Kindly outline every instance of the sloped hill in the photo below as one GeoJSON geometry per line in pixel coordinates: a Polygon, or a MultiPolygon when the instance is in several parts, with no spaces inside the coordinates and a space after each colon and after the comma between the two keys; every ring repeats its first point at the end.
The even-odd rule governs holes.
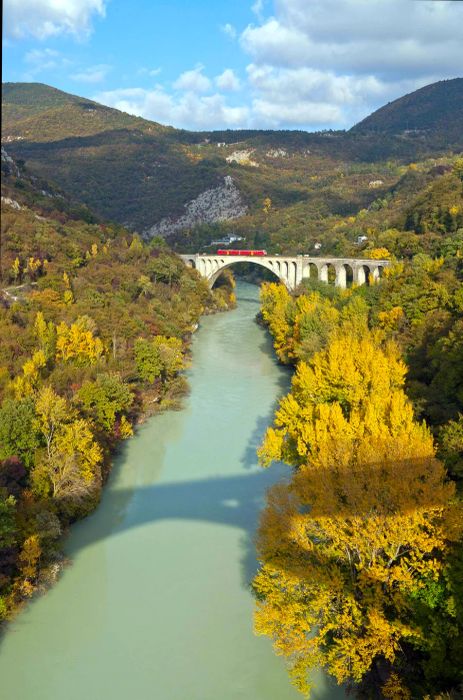
{"type": "Polygon", "coordinates": [[[37,175],[55,183],[93,209],[100,215],[141,231],[165,217],[182,213],[184,203],[209,188],[219,186],[225,173],[216,171],[216,167],[200,158],[192,158],[176,135],[178,130],[148,121],[38,83],[8,83],[3,86],[2,118],[2,140],[17,158],[27,161],[28,169],[37,175]]]}
{"type": "MultiPolygon", "coordinates": [[[[163,230],[163,235],[174,235],[180,246],[194,246],[199,239],[188,231],[202,224],[220,226],[199,236],[201,244],[237,228],[250,241],[263,244],[269,239],[281,251],[306,252],[308,245],[314,245],[328,226],[329,218],[349,217],[370,206],[399,180],[407,163],[445,156],[463,148],[463,130],[459,129],[452,135],[445,129],[403,133],[398,134],[359,128],[350,132],[335,131],[319,132],[255,130],[191,132],[157,124],[38,83],[8,83],[3,86],[3,140],[14,157],[25,162],[29,172],[60,187],[100,216],[117,222],[143,233],[163,230]],[[241,205],[220,223],[221,202],[211,199],[211,210],[193,221],[188,215],[209,191],[221,196],[226,176],[231,177],[241,205]],[[177,236],[179,221],[187,235],[177,236]],[[263,206],[266,199],[271,199],[271,208],[263,206]]],[[[452,104],[459,104],[456,96],[452,104]]]]}
{"type": "Polygon", "coordinates": [[[2,140],[7,143],[18,140],[25,140],[37,142],[48,142],[57,141],[70,137],[82,137],[119,129],[131,129],[153,134],[165,134],[176,130],[119,111],[99,104],[93,101],[70,94],[40,83],[5,83],[2,87],[2,140]]]}
{"type": "Polygon", "coordinates": [[[350,132],[359,134],[373,132],[392,133],[398,133],[412,131],[418,131],[446,133],[449,138],[463,130],[463,77],[434,83],[404,96],[382,107],[352,128],[350,132]]]}

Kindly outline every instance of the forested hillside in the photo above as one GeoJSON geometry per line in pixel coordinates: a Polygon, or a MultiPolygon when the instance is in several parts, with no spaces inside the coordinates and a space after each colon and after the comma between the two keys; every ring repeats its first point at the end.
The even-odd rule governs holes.
{"type": "Polygon", "coordinates": [[[463,78],[456,78],[451,80],[441,81],[424,87],[408,95],[402,97],[384,106],[353,127],[351,131],[355,133],[367,133],[373,131],[385,133],[435,132],[447,137],[449,143],[461,133],[461,125],[463,121],[463,106],[462,102],[463,78]]]}
{"type": "Polygon", "coordinates": [[[61,565],[60,540],[69,523],[89,513],[99,502],[101,489],[111,467],[111,457],[119,441],[131,436],[136,422],[155,411],[177,407],[188,386],[180,371],[187,365],[189,340],[201,313],[225,309],[234,304],[232,290],[225,285],[213,292],[167,248],[161,238],[148,245],[120,226],[104,222],[46,182],[40,181],[2,152],[2,216],[0,246],[0,620],[7,618],[38,589],[47,585],[56,577],[61,565]]]}
{"type": "Polygon", "coordinates": [[[262,316],[271,331],[279,360],[296,365],[290,393],[282,399],[259,453],[263,466],[281,460],[291,467],[290,477],[271,489],[260,522],[258,550],[261,567],[253,583],[256,595],[255,632],[271,637],[277,654],[285,655],[293,683],[305,694],[309,693],[313,670],[320,665],[361,699],[460,698],[463,687],[463,480],[463,242],[460,229],[458,248],[449,247],[438,260],[419,252],[413,260],[390,267],[380,285],[340,291],[325,285],[305,284],[292,297],[282,285],[266,284],[262,290],[262,316]]]}
{"type": "Polygon", "coordinates": [[[319,237],[326,234],[327,252],[335,252],[329,235],[333,225],[388,198],[410,164],[422,163],[425,169],[448,164],[454,153],[462,150],[461,112],[463,103],[462,78],[435,84],[399,100],[389,116],[389,106],[369,117],[381,122],[381,133],[361,125],[350,132],[248,131],[186,132],[137,118],[40,84],[12,83],[3,85],[3,140],[18,159],[25,160],[30,171],[55,183],[101,215],[143,233],[164,219],[179,217],[185,213],[184,206],[205,191],[219,186],[227,175],[232,177],[247,207],[247,216],[216,224],[214,229],[201,231],[201,220],[188,226],[181,237],[174,236],[174,244],[185,246],[209,243],[211,235],[224,234],[237,228],[254,244],[271,245],[276,252],[309,252],[319,237]],[[433,116],[424,129],[398,129],[410,111],[433,116]]]}

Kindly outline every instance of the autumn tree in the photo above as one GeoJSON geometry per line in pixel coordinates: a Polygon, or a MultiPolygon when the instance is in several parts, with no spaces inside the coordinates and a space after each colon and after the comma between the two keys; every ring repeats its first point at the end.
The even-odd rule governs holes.
{"type": "Polygon", "coordinates": [[[282,400],[273,427],[268,431],[259,455],[264,465],[279,459],[296,468],[290,482],[277,485],[270,492],[259,530],[258,551],[262,566],[253,583],[257,595],[256,632],[272,637],[277,652],[287,657],[293,682],[306,694],[310,691],[310,671],[321,665],[340,682],[359,682],[380,658],[393,665],[404,643],[421,648],[427,644],[426,631],[413,616],[413,595],[443,578],[447,545],[461,535],[461,511],[450,505],[455,485],[446,481],[445,469],[435,456],[432,437],[428,429],[414,420],[412,408],[403,391],[405,367],[394,344],[382,342],[380,334],[368,333],[351,335],[341,332],[331,338],[329,345],[306,363],[300,363],[293,380],[291,393],[282,400]]]}
{"type": "Polygon", "coordinates": [[[38,395],[35,407],[38,427],[46,443],[46,454],[32,471],[32,482],[34,491],[38,494],[46,495],[50,492],[54,499],[69,499],[78,504],[100,485],[100,466],[102,459],[102,450],[94,438],[90,425],[86,420],[77,417],[64,398],[58,396],[51,387],[44,387],[38,395]]]}
{"type": "Polygon", "coordinates": [[[54,323],[51,321],[46,322],[43,311],[37,312],[34,324],[34,332],[39,345],[39,349],[43,352],[46,359],[48,361],[54,357],[56,349],[56,329],[54,323]]]}
{"type": "Polygon", "coordinates": [[[263,319],[269,327],[274,339],[274,345],[278,358],[283,362],[287,362],[293,355],[293,344],[290,333],[291,327],[288,317],[292,299],[288,291],[284,285],[273,283],[264,283],[261,287],[260,297],[261,303],[261,311],[263,319]]]}
{"type": "Polygon", "coordinates": [[[94,335],[94,325],[91,319],[85,316],[81,316],[73,323],[69,326],[64,322],[60,323],[57,328],[56,353],[57,360],[68,361],[73,361],[80,365],[92,364],[96,363],[102,356],[104,352],[104,345],[100,338],[94,335]]]}

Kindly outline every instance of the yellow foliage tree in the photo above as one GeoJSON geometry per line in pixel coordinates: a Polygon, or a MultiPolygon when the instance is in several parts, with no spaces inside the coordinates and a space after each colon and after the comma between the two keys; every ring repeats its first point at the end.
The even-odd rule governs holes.
{"type": "Polygon", "coordinates": [[[19,400],[26,397],[31,396],[36,392],[40,376],[40,370],[46,366],[46,357],[43,350],[39,350],[34,353],[32,357],[24,363],[22,368],[23,374],[15,377],[12,383],[12,387],[16,398],[19,400]]]}
{"type": "Polygon", "coordinates": [[[34,581],[37,575],[38,564],[41,556],[41,550],[39,538],[37,534],[33,534],[25,540],[18,558],[19,564],[20,578],[15,588],[22,596],[29,597],[33,594],[35,588],[34,581]]]}
{"type": "Polygon", "coordinates": [[[33,257],[29,257],[27,262],[26,271],[30,279],[35,279],[39,270],[42,266],[42,261],[33,257]]]}
{"type": "Polygon", "coordinates": [[[397,329],[401,322],[405,319],[405,315],[403,310],[401,306],[396,306],[388,311],[383,311],[378,313],[378,319],[380,327],[385,329],[389,331],[397,329]]]}
{"type": "Polygon", "coordinates": [[[43,312],[37,312],[34,324],[34,333],[39,344],[39,348],[44,354],[45,358],[47,361],[54,357],[56,342],[56,328],[52,321],[46,322],[43,312]]]}
{"type": "Polygon", "coordinates": [[[287,362],[289,358],[294,357],[293,348],[293,342],[290,336],[290,326],[287,316],[288,309],[292,300],[288,291],[284,285],[275,283],[264,283],[261,288],[260,297],[261,301],[262,317],[269,327],[273,336],[275,350],[279,359],[283,362],[287,362]]]}
{"type": "Polygon", "coordinates": [[[96,363],[104,354],[104,345],[100,338],[96,337],[91,326],[91,320],[86,317],[79,317],[70,327],[64,322],[60,323],[57,328],[56,353],[56,360],[67,361],[73,360],[78,364],[84,365],[96,363]]]}
{"type": "Polygon", "coordinates": [[[374,248],[370,250],[365,251],[366,256],[370,259],[383,260],[390,259],[391,255],[390,251],[384,247],[380,247],[378,248],[374,248]]]}
{"type": "Polygon", "coordinates": [[[271,198],[267,197],[265,197],[263,201],[263,210],[267,215],[270,210],[272,206],[272,202],[271,198]]]}
{"type": "Polygon", "coordinates": [[[381,343],[380,335],[366,332],[361,336],[340,335],[332,338],[328,347],[315,355],[309,364],[301,363],[293,380],[292,392],[281,401],[274,428],[269,429],[259,454],[264,464],[280,459],[297,468],[290,482],[278,485],[270,491],[260,526],[257,550],[262,566],[253,583],[258,599],[255,620],[256,632],[272,637],[277,652],[287,657],[293,682],[303,693],[310,693],[310,671],[321,665],[341,683],[350,680],[359,682],[379,656],[393,662],[404,639],[421,645],[427,634],[409,621],[410,596],[426,582],[440,576],[447,543],[461,535],[461,512],[450,505],[455,485],[446,481],[444,468],[435,457],[432,436],[426,427],[414,421],[412,409],[402,389],[405,368],[394,345],[381,343]]]}
{"type": "Polygon", "coordinates": [[[32,484],[36,493],[46,494],[50,491],[55,499],[72,498],[76,503],[100,486],[100,466],[103,456],[101,448],[95,440],[89,423],[83,419],[78,419],[66,400],[58,395],[51,387],[43,387],[36,400],[37,427],[43,436],[46,444],[46,453],[44,458],[32,472],[32,484]]]}
{"type": "Polygon", "coordinates": [[[21,265],[20,261],[18,257],[16,257],[12,264],[11,268],[11,272],[14,280],[15,282],[19,280],[21,275],[21,265]]]}

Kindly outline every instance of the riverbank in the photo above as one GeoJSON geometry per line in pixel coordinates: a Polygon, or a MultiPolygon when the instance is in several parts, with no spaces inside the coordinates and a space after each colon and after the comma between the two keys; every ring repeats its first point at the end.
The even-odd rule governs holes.
{"type": "MultiPolygon", "coordinates": [[[[189,386],[181,373],[188,360],[189,343],[201,314],[229,309],[234,303],[233,288],[226,283],[211,292],[206,283],[169,251],[146,246],[135,236],[126,239],[123,231],[73,222],[74,261],[71,265],[66,242],[49,221],[46,229],[53,256],[46,260],[31,258],[25,270],[19,254],[13,265],[17,276],[26,279],[34,274],[38,281],[21,285],[21,295],[0,300],[0,624],[11,619],[32,596],[55,583],[64,562],[60,543],[71,525],[95,510],[121,441],[132,435],[134,425],[152,414],[179,408],[189,386]]],[[[13,212],[12,228],[32,227],[31,240],[16,239],[20,250],[45,234],[30,211],[13,212]]]]}

